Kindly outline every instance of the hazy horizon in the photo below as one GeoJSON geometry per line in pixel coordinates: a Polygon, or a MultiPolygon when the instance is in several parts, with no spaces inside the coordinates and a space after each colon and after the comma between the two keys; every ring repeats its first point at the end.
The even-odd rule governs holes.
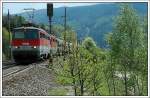
{"type": "MultiPolygon", "coordinates": [[[[35,10],[46,9],[47,7],[47,3],[33,3],[35,4],[31,3],[3,3],[2,7],[3,5],[3,14],[6,14],[8,11],[9,8],[10,14],[17,14],[25,12],[23,9],[26,8],[34,8],[35,10]]],[[[85,6],[89,6],[99,4],[103,4],[101,3],[53,3],[53,7],[55,8],[66,7],[64,6],[69,7],[85,6]]]]}

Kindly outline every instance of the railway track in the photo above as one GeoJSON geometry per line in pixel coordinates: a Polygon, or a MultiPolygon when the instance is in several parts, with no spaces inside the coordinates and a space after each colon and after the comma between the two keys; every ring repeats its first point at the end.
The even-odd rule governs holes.
{"type": "Polygon", "coordinates": [[[26,66],[23,67],[18,69],[16,69],[6,74],[3,74],[2,78],[3,76],[3,78],[9,76],[14,75],[18,73],[27,69],[28,68],[30,68],[28,66],[24,67],[26,66]]]}
{"type": "Polygon", "coordinates": [[[3,61],[2,64],[2,69],[6,69],[14,66],[17,64],[13,61],[9,61],[11,60],[7,61],[3,61]]]}
{"type": "MultiPolygon", "coordinates": [[[[47,60],[43,60],[34,62],[29,64],[24,65],[20,64],[22,65],[17,64],[13,61],[3,61],[2,64],[2,68],[3,70],[2,71],[3,75],[2,76],[3,78],[9,76],[13,75],[18,74],[21,72],[31,68],[34,66],[42,67],[47,68],[49,63],[49,62],[48,58],[47,60]]],[[[60,63],[57,61],[59,61],[57,57],[57,60],[55,56],[54,61],[55,62],[60,63]]]]}
{"type": "Polygon", "coordinates": [[[25,65],[17,65],[16,63],[12,62],[5,62],[5,64],[3,63],[5,65],[1,65],[4,67],[2,67],[3,71],[2,70],[3,73],[3,77],[2,75],[3,79],[5,77],[11,76],[16,74],[20,74],[19,73],[29,69],[33,67],[34,66],[40,65],[41,66],[46,66],[48,64],[48,60],[44,61],[40,61],[25,65]]]}

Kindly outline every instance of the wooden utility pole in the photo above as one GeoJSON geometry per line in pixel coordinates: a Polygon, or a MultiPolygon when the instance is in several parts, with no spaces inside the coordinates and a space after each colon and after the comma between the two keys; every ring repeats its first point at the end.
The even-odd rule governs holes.
{"type": "Polygon", "coordinates": [[[67,31],[66,22],[66,17],[67,19],[66,12],[66,7],[65,7],[64,20],[64,51],[66,48],[66,29],[67,31]]]}
{"type": "Polygon", "coordinates": [[[10,17],[9,8],[8,11],[8,26],[9,38],[9,59],[11,59],[11,33],[10,30],[11,32],[10,27],[10,17]]]}
{"type": "Polygon", "coordinates": [[[66,13],[66,7],[63,8],[65,8],[64,17],[64,59],[65,61],[66,48],[66,32],[67,28],[66,23],[67,19],[65,18],[67,18],[66,13]]]}
{"type": "Polygon", "coordinates": [[[66,32],[67,27],[66,26],[66,16],[67,18],[66,13],[66,8],[65,6],[65,10],[64,21],[64,28],[66,32]]]}

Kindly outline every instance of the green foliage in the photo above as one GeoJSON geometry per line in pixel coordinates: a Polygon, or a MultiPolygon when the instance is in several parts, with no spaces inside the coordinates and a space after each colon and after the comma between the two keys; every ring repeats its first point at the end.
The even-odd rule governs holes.
{"type": "MultiPolygon", "coordinates": [[[[145,18],[143,23],[134,9],[128,4],[121,5],[119,15],[115,19],[113,31],[106,35],[106,40],[110,48],[103,50],[105,49],[98,48],[94,40],[90,37],[85,38],[81,44],[77,43],[77,38],[73,37],[74,33],[72,35],[72,30],[68,30],[66,33],[66,40],[77,45],[73,45],[71,54],[68,55],[67,59],[64,63],[62,68],[57,71],[59,73],[58,77],[58,81],[64,85],[70,85],[73,87],[75,95],[91,95],[95,96],[116,95],[120,96],[125,95],[147,95],[147,89],[148,83],[147,76],[148,78],[147,49],[147,30],[148,24],[145,18]]],[[[87,32],[91,32],[87,26],[87,32]]],[[[98,24],[94,26],[97,28],[98,24]]],[[[104,24],[101,21],[100,24],[104,24]]]]}
{"type": "Polygon", "coordinates": [[[9,39],[9,36],[10,36],[10,38],[11,38],[12,35],[11,35],[11,32],[9,33],[8,30],[5,28],[4,27],[2,28],[2,50],[4,54],[6,59],[8,59],[10,54],[9,54],[10,53],[9,50],[10,50],[10,39],[9,39]],[[10,34],[10,35],[9,35],[10,34]]]}
{"type": "Polygon", "coordinates": [[[8,16],[3,16],[3,22],[2,20],[3,25],[2,32],[2,41],[3,39],[2,46],[2,50],[6,58],[7,59],[11,57],[9,57],[10,55],[10,48],[11,48],[10,44],[12,36],[11,32],[12,32],[15,27],[23,26],[21,25],[25,23],[25,19],[21,16],[15,15],[10,15],[10,17],[8,20],[8,16]],[[9,29],[9,19],[10,21],[10,32],[9,29]],[[10,40],[9,38],[10,36],[10,40]]]}
{"type": "Polygon", "coordinates": [[[57,96],[55,95],[60,96],[66,96],[68,91],[68,90],[64,88],[58,88],[60,87],[56,88],[52,88],[48,90],[48,95],[51,96],[57,96]]]}
{"type": "Polygon", "coordinates": [[[96,43],[94,41],[91,37],[89,37],[85,38],[85,40],[83,42],[83,47],[88,50],[91,51],[93,51],[91,49],[96,47],[96,43]]]}
{"type": "Polygon", "coordinates": [[[84,40],[81,46],[75,47],[71,47],[74,49],[72,49],[73,51],[71,55],[70,53],[68,59],[64,62],[63,67],[62,69],[58,69],[60,70],[56,72],[60,73],[59,74],[57,78],[57,81],[62,84],[65,85],[72,85],[74,88],[75,95],[109,95],[108,90],[106,87],[107,84],[104,78],[105,78],[104,74],[103,73],[103,66],[105,66],[106,61],[105,63],[106,57],[105,52],[101,49],[96,47],[96,45],[94,41],[90,38],[88,38],[84,40]],[[87,45],[89,45],[89,42],[91,47],[94,46],[90,50],[84,47],[87,45]]]}
{"type": "MultiPolygon", "coordinates": [[[[128,92],[132,92],[134,91],[130,91],[133,86],[134,90],[136,88],[139,90],[137,91],[140,96],[141,94],[141,89],[140,91],[141,86],[139,82],[139,78],[143,79],[138,75],[142,72],[147,72],[146,68],[147,64],[147,52],[145,51],[147,42],[146,42],[144,38],[147,33],[143,33],[141,26],[139,17],[137,16],[136,12],[131,6],[127,4],[124,4],[121,6],[120,15],[116,17],[116,19],[113,33],[110,33],[107,37],[107,39],[111,49],[110,52],[111,57],[114,64],[117,65],[115,69],[120,70],[124,75],[124,89],[125,95],[131,94],[128,92]],[[131,78],[133,76],[134,79],[127,79],[127,73],[129,73],[131,78]],[[141,70],[144,68],[145,70],[141,70]]],[[[138,94],[137,93],[134,92],[134,94],[138,94]]],[[[116,71],[114,70],[113,70],[114,72],[116,71]]]]}
{"type": "Polygon", "coordinates": [[[10,17],[8,20],[8,16],[3,16],[3,22],[2,20],[3,26],[4,27],[8,30],[9,28],[9,24],[8,26],[9,20],[10,18],[10,30],[12,31],[15,27],[19,27],[23,25],[25,22],[25,18],[21,17],[23,16],[14,15],[10,15],[10,17]]]}

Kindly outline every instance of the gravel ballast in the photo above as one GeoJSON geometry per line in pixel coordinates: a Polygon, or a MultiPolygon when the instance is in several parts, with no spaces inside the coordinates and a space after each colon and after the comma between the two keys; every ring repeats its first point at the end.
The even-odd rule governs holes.
{"type": "Polygon", "coordinates": [[[32,65],[32,67],[27,70],[15,75],[8,78],[8,77],[3,78],[2,85],[2,95],[5,96],[47,96],[48,94],[48,90],[51,88],[59,86],[56,82],[55,84],[55,77],[52,72],[52,71],[45,67],[41,65],[32,65]]]}

